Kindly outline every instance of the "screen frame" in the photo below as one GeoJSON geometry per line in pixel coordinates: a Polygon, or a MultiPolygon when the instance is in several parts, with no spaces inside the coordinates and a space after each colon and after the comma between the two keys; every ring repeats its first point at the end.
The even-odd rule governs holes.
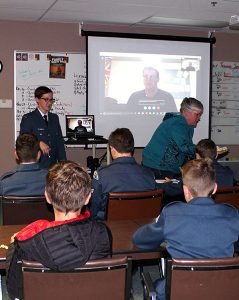
{"type": "MultiPolygon", "coordinates": [[[[91,31],[82,31],[82,35],[86,37],[86,68],[87,72],[86,74],[87,78],[86,83],[86,112],[89,113],[89,97],[88,93],[89,89],[88,62],[89,58],[88,53],[88,36],[99,37],[125,38],[134,39],[149,39],[153,40],[172,41],[192,42],[201,43],[205,43],[209,44],[210,53],[209,54],[209,74],[208,78],[209,82],[208,89],[208,93],[207,112],[208,110],[207,119],[208,124],[206,136],[210,138],[211,136],[211,119],[212,87],[212,68],[213,46],[216,42],[216,38],[212,35],[208,37],[199,37],[181,36],[159,35],[146,34],[130,33],[105,32],[91,31]]],[[[134,148],[143,148],[146,146],[137,146],[134,148]]],[[[194,143],[198,138],[199,137],[194,137],[194,143]]]]}
{"type": "Polygon", "coordinates": [[[95,120],[94,115],[90,114],[92,115],[85,114],[87,115],[78,114],[76,115],[65,115],[66,134],[66,137],[71,137],[77,135],[77,133],[73,131],[70,130],[72,130],[69,126],[69,119],[80,119],[91,118],[92,120],[92,131],[87,131],[87,133],[91,133],[93,136],[95,133],[95,120]]]}

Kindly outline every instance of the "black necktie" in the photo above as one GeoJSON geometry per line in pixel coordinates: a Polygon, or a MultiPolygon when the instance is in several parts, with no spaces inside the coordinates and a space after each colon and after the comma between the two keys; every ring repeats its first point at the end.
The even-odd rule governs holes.
{"type": "Polygon", "coordinates": [[[47,115],[44,115],[43,117],[46,124],[47,127],[48,125],[47,115]]]}

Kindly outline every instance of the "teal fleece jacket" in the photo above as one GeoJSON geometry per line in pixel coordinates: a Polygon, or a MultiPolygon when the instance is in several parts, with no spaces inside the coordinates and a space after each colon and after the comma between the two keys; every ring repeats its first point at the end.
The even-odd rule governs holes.
{"type": "Polygon", "coordinates": [[[195,146],[193,143],[192,139],[194,131],[194,128],[188,125],[184,116],[180,113],[166,113],[162,123],[157,128],[148,144],[145,148],[143,152],[143,165],[156,169],[165,171],[169,171],[176,174],[180,174],[180,167],[188,160],[194,158],[195,154],[195,146]]]}

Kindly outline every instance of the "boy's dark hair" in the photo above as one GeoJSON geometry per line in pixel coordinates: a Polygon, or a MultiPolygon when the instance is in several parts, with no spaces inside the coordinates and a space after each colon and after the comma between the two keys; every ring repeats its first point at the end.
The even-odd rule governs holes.
{"type": "Polygon", "coordinates": [[[53,93],[53,91],[49,88],[45,86],[41,86],[37,88],[36,89],[34,93],[35,98],[40,98],[45,94],[49,93],[53,93]]]}
{"type": "Polygon", "coordinates": [[[56,164],[50,168],[46,177],[46,191],[49,198],[53,206],[59,211],[67,213],[71,211],[71,212],[75,212],[81,209],[84,205],[86,198],[90,194],[91,190],[91,179],[87,172],[81,166],[74,162],[68,161],[64,161],[56,164]]]}
{"type": "Polygon", "coordinates": [[[201,139],[196,146],[196,153],[198,153],[201,159],[202,158],[209,158],[213,160],[216,158],[217,154],[217,149],[216,145],[212,140],[208,139],[201,139]]]}
{"type": "Polygon", "coordinates": [[[110,134],[108,141],[109,145],[114,147],[119,153],[129,153],[133,154],[134,150],[134,138],[131,132],[128,128],[118,128],[110,134]]]}
{"type": "Polygon", "coordinates": [[[213,192],[215,186],[216,180],[215,170],[214,169],[212,160],[207,158],[208,159],[195,159],[187,162],[181,169],[183,184],[187,186],[191,194],[194,198],[197,197],[206,197],[210,196],[213,192]]]}
{"type": "Polygon", "coordinates": [[[19,135],[16,140],[16,152],[20,163],[25,162],[36,162],[38,153],[40,150],[39,141],[36,136],[32,133],[25,133],[19,135]]]}

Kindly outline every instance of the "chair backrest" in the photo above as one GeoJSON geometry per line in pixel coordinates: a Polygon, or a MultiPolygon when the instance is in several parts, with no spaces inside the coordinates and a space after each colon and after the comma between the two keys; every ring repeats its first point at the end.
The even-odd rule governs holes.
{"type": "Polygon", "coordinates": [[[60,272],[54,271],[42,266],[41,264],[34,262],[23,261],[22,264],[24,300],[53,300],[51,299],[64,300],[66,299],[75,300],[81,299],[96,300],[130,300],[131,280],[132,262],[130,258],[124,257],[122,258],[113,258],[101,259],[87,262],[83,267],[75,269],[69,272],[60,272]]]}
{"type": "Polygon", "coordinates": [[[108,201],[106,214],[106,218],[108,221],[113,220],[121,220],[137,218],[156,218],[160,214],[163,198],[163,189],[150,191],[140,192],[124,192],[112,193],[114,192],[108,194],[108,201]]]}
{"type": "Polygon", "coordinates": [[[203,300],[223,300],[227,299],[234,300],[238,299],[239,291],[239,257],[235,257],[233,258],[207,259],[172,259],[168,261],[166,279],[167,280],[166,289],[167,300],[203,300]]]}
{"type": "Polygon", "coordinates": [[[232,205],[238,209],[239,209],[239,186],[232,186],[234,187],[229,187],[219,188],[215,194],[213,196],[214,201],[217,203],[227,203],[232,205]]]}
{"type": "Polygon", "coordinates": [[[46,201],[45,196],[1,196],[1,220],[3,225],[28,224],[39,219],[46,219],[50,221],[54,220],[54,216],[52,206],[48,205],[46,201]]]}

